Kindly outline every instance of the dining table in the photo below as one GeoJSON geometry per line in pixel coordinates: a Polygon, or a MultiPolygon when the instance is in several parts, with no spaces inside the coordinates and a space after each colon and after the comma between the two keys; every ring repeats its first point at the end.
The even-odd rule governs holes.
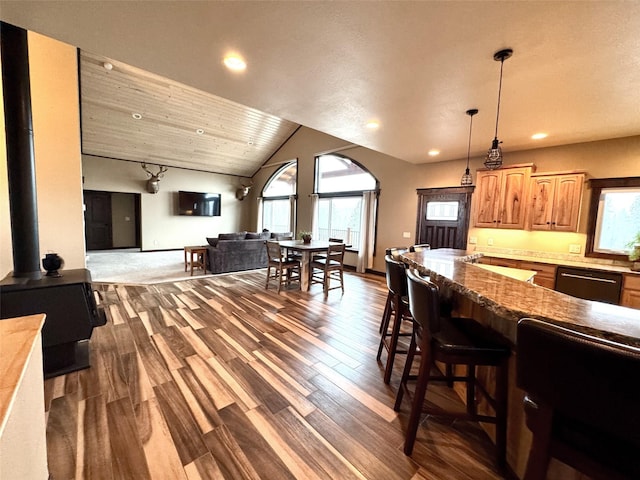
{"type": "Polygon", "coordinates": [[[342,243],[336,242],[332,242],[321,240],[312,240],[308,243],[306,243],[302,240],[283,240],[279,241],[280,248],[287,251],[295,251],[301,253],[301,262],[300,285],[302,291],[309,291],[310,285],[310,264],[314,253],[326,252],[330,245],[339,245],[342,243]]]}

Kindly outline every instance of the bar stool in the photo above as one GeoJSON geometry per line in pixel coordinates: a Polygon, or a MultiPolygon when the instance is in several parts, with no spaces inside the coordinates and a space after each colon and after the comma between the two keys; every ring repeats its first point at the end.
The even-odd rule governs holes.
{"type": "Polygon", "coordinates": [[[472,319],[458,318],[444,318],[440,316],[439,291],[436,285],[410,269],[407,273],[409,304],[414,323],[413,335],[395,404],[394,410],[399,411],[405,393],[412,399],[404,448],[405,455],[411,455],[422,413],[496,424],[496,460],[499,467],[506,465],[506,443],[508,376],[508,362],[511,350],[500,335],[482,326],[472,319]],[[466,412],[453,412],[424,404],[427,388],[431,381],[466,382],[466,412]],[[476,379],[475,366],[496,366],[495,393],[493,397],[476,379]],[[434,375],[435,361],[467,366],[467,376],[434,375]],[[494,417],[477,413],[476,393],[481,393],[495,413],[494,417]],[[420,359],[419,373],[415,376],[410,374],[413,361],[419,347],[420,359]],[[410,379],[418,380],[413,395],[407,385],[410,379]]]}
{"type": "Polygon", "coordinates": [[[380,329],[381,335],[379,346],[376,359],[380,360],[383,348],[387,349],[387,359],[384,376],[384,383],[389,384],[393,368],[394,360],[396,354],[407,354],[407,349],[398,349],[398,342],[401,337],[410,337],[411,333],[401,333],[401,327],[404,320],[411,320],[407,294],[406,268],[404,263],[395,259],[390,255],[385,256],[386,272],[386,277],[388,289],[387,306],[386,304],[380,329]],[[389,325],[393,316],[393,323],[390,330],[389,325]]]}
{"type": "MultiPolygon", "coordinates": [[[[391,308],[391,301],[392,295],[389,290],[385,304],[383,314],[379,328],[379,333],[383,333],[385,323],[385,319],[388,318],[389,313],[389,308],[391,308]]],[[[408,251],[408,247],[390,247],[385,249],[385,256],[390,254],[395,260],[397,256],[408,251]]],[[[388,320],[387,323],[388,326],[388,320]]]]}
{"type": "Polygon", "coordinates": [[[550,458],[554,457],[594,479],[640,479],[640,390],[637,385],[640,372],[640,349],[589,335],[537,320],[524,318],[517,325],[517,386],[527,392],[524,401],[527,425],[534,434],[524,480],[540,480],[545,479],[550,458]]]}

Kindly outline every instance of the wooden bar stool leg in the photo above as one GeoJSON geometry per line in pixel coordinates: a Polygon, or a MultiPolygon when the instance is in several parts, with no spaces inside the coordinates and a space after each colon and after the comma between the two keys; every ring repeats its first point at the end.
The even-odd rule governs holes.
{"type": "Polygon", "coordinates": [[[502,364],[496,367],[496,391],[495,395],[496,407],[496,458],[498,466],[503,467],[506,465],[507,424],[508,404],[508,359],[505,359],[502,364]]]}
{"type": "Polygon", "coordinates": [[[407,427],[404,449],[404,453],[409,456],[411,455],[414,447],[416,437],[428,384],[431,367],[431,358],[428,352],[421,352],[421,360],[411,410],[407,427]]]}
{"type": "Polygon", "coordinates": [[[396,353],[403,316],[403,311],[401,301],[399,298],[394,298],[395,311],[392,328],[391,338],[389,344],[387,359],[384,377],[384,383],[389,384],[393,368],[394,361],[396,353]]]}

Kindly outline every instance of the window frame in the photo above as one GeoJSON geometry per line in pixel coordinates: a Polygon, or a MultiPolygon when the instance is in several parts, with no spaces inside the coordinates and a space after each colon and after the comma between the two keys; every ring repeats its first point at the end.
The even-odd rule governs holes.
{"type": "MultiPolygon", "coordinates": [[[[294,196],[297,209],[298,189],[298,179],[297,175],[298,159],[293,159],[293,160],[286,162],[275,171],[264,184],[261,194],[262,202],[263,205],[261,222],[264,227],[264,206],[265,202],[284,200],[290,201],[289,200],[292,194],[294,196]],[[296,179],[294,193],[286,195],[270,196],[265,196],[265,192],[272,182],[284,171],[294,165],[296,166],[296,179]]],[[[289,218],[290,230],[295,231],[296,222],[297,218],[289,218]]]]}
{"type": "Polygon", "coordinates": [[[589,202],[589,212],[587,226],[587,234],[585,252],[585,257],[627,261],[629,255],[598,252],[594,250],[597,222],[597,218],[600,201],[600,197],[603,189],[619,188],[640,187],[640,177],[627,177],[623,178],[590,179],[589,183],[591,190],[591,196],[589,202]]]}
{"type": "MultiPolygon", "coordinates": [[[[369,190],[340,191],[336,192],[318,192],[319,172],[319,163],[322,156],[329,156],[340,157],[351,162],[357,166],[363,171],[370,175],[375,181],[375,189],[372,190],[376,193],[376,201],[374,235],[374,257],[377,247],[377,241],[378,219],[379,210],[378,206],[380,191],[380,183],[377,177],[370,172],[366,167],[356,160],[348,156],[337,153],[324,153],[315,156],[314,175],[314,194],[318,196],[318,199],[356,197],[362,198],[364,192],[369,190]]],[[[346,250],[356,253],[359,252],[359,245],[353,245],[346,250]]]]}

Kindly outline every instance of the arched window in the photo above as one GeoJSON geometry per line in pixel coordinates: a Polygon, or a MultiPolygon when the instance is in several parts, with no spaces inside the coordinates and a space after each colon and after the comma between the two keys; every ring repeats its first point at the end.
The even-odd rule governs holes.
{"type": "MultiPolygon", "coordinates": [[[[362,249],[362,228],[367,225],[364,217],[371,216],[363,210],[364,192],[379,191],[379,183],[376,178],[357,162],[344,156],[336,154],[329,154],[316,157],[315,193],[317,194],[317,204],[314,218],[315,222],[314,233],[319,240],[326,240],[330,238],[341,238],[355,250],[362,249]]],[[[369,209],[375,210],[374,204],[369,209]]]]}
{"type": "Polygon", "coordinates": [[[293,232],[294,228],[295,202],[295,197],[297,185],[297,161],[293,161],[288,163],[276,171],[266,183],[262,193],[262,227],[274,232],[293,232]]]}

